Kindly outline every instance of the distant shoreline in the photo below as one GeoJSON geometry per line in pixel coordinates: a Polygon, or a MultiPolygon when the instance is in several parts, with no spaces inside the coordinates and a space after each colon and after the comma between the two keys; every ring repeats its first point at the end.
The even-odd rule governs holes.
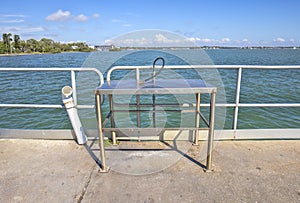
{"type": "Polygon", "coordinates": [[[300,46],[246,46],[242,47],[232,46],[200,46],[182,47],[165,47],[161,46],[163,47],[120,47],[118,51],[123,50],[130,50],[149,49],[206,49],[204,50],[211,49],[300,49],[300,46]]]}
{"type": "Polygon", "coordinates": [[[19,56],[34,55],[40,55],[53,54],[68,53],[86,53],[88,52],[73,51],[75,52],[69,51],[65,52],[55,53],[49,53],[51,52],[47,53],[36,52],[28,53],[20,53],[4,54],[0,54],[0,58],[2,56],[19,56]]]}
{"type": "MultiPolygon", "coordinates": [[[[280,47],[276,46],[272,47],[263,46],[259,46],[239,47],[230,47],[212,46],[197,46],[193,47],[121,47],[117,50],[108,50],[111,51],[115,51],[130,50],[157,49],[167,49],[171,50],[190,49],[195,49],[212,50],[216,50],[237,49],[252,50],[259,49],[263,50],[274,49],[283,49],[296,50],[300,49],[300,46],[296,46],[280,47]]],[[[44,53],[40,52],[24,53],[1,54],[0,53],[0,57],[3,56],[17,56],[36,55],[56,54],[65,53],[85,53],[87,52],[75,51],[67,51],[63,52],[55,53],[48,52],[44,53]]],[[[91,52],[96,52],[100,50],[94,50],[92,51],[88,51],[91,52]]]]}
{"type": "Polygon", "coordinates": [[[46,54],[48,53],[42,53],[36,52],[34,53],[19,53],[5,54],[0,54],[0,56],[16,56],[31,55],[35,55],[46,54]]]}

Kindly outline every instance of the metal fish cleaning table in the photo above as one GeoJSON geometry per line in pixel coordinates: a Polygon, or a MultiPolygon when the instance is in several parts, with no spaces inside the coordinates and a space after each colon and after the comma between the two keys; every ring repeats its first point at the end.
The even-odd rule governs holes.
{"type": "MultiPolygon", "coordinates": [[[[140,123],[140,112],[142,112],[141,108],[143,105],[140,100],[140,95],[152,95],[152,104],[153,109],[148,111],[155,113],[156,109],[155,106],[160,104],[155,104],[155,95],[167,95],[190,94],[194,94],[196,97],[196,105],[195,110],[191,111],[195,113],[195,128],[184,128],[185,130],[192,130],[196,133],[193,139],[193,144],[198,145],[200,125],[200,119],[202,119],[208,128],[207,157],[206,166],[206,170],[211,170],[212,164],[212,154],[214,135],[215,105],[217,88],[207,85],[203,80],[197,79],[158,79],[148,82],[137,82],[137,80],[114,80],[106,82],[95,90],[96,104],[96,110],[98,126],[100,154],[102,164],[101,169],[102,172],[108,172],[109,168],[106,164],[106,159],[104,143],[104,131],[111,131],[113,144],[117,143],[116,132],[123,130],[115,126],[114,113],[118,110],[114,110],[114,104],[113,97],[116,95],[133,95],[136,97],[135,110],[130,110],[137,113],[137,127],[130,130],[150,129],[148,128],[141,128],[140,123]],[[207,121],[200,111],[200,94],[210,94],[210,106],[209,121],[207,121]],[[110,110],[103,123],[102,114],[102,109],[101,96],[104,95],[108,95],[110,110]],[[110,119],[110,128],[104,127],[107,123],[108,119],[110,119]]],[[[182,130],[183,128],[177,127],[178,130],[182,130]]],[[[163,128],[163,130],[167,130],[169,128],[163,128]]],[[[153,119],[155,119],[155,114],[154,113],[153,119]]],[[[155,128],[155,120],[154,121],[154,130],[155,128]]],[[[182,111],[181,109],[176,111],[182,111]]]]}

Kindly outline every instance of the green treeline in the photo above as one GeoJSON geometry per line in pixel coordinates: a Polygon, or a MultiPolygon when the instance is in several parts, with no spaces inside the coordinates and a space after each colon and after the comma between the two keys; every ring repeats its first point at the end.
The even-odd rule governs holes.
{"type": "Polygon", "coordinates": [[[59,53],[64,52],[75,51],[86,52],[93,51],[93,49],[89,47],[86,43],[82,42],[66,43],[68,44],[53,41],[52,39],[43,38],[39,41],[34,39],[22,40],[21,40],[20,36],[16,34],[12,35],[11,33],[3,33],[2,36],[2,41],[0,41],[0,54],[8,54],[31,53],[59,53]]]}

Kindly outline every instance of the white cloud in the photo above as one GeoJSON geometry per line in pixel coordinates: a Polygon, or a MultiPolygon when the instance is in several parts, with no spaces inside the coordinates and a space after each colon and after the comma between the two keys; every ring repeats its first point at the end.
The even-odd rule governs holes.
{"type": "MultiPolygon", "coordinates": [[[[170,37],[160,33],[156,34],[155,34],[153,38],[144,38],[128,39],[124,39],[121,41],[116,42],[122,44],[144,45],[150,45],[148,46],[154,45],[152,46],[156,45],[169,46],[167,45],[176,46],[192,46],[198,44],[196,43],[201,43],[209,45],[216,45],[220,44],[229,43],[233,41],[229,38],[216,39],[202,38],[197,37],[181,38],[176,38],[170,37]]],[[[111,41],[110,41],[106,41],[110,43],[115,43],[111,41]]],[[[244,42],[246,42],[245,39],[244,42]]]]}
{"type": "Polygon", "coordinates": [[[155,37],[155,41],[162,43],[172,43],[172,40],[169,39],[162,34],[156,34],[155,37]]]}
{"type": "Polygon", "coordinates": [[[279,37],[279,38],[272,40],[275,42],[285,42],[285,39],[279,37]]]}
{"type": "Polygon", "coordinates": [[[144,31],[137,32],[130,33],[125,36],[105,41],[106,44],[113,44],[117,46],[143,46],[147,47],[172,46],[184,46],[191,43],[184,40],[184,38],[179,38],[176,34],[176,36],[172,33],[166,33],[158,32],[157,30],[151,31],[146,31],[148,30],[144,31]]]}
{"type": "Polygon", "coordinates": [[[206,46],[204,45],[211,46],[269,46],[276,45],[289,44],[293,45],[299,42],[294,39],[290,39],[278,38],[274,40],[270,39],[266,41],[253,41],[253,39],[249,40],[248,38],[234,39],[226,36],[218,38],[201,38],[197,36],[189,37],[179,37],[167,32],[163,32],[159,30],[147,30],[143,31],[139,31],[127,34],[124,36],[118,37],[108,41],[105,43],[114,44],[117,46],[144,46],[155,47],[166,46],[164,47],[172,46],[176,47],[177,46],[206,46]]]}
{"type": "Polygon", "coordinates": [[[196,37],[189,37],[191,38],[186,38],[185,41],[196,43],[199,42],[208,43],[212,43],[218,41],[214,39],[204,38],[203,39],[196,37]]]}
{"type": "Polygon", "coordinates": [[[46,20],[50,21],[54,21],[63,22],[71,19],[72,17],[70,12],[68,11],[62,11],[60,8],[56,13],[50,14],[50,15],[46,17],[46,20]]]}
{"type": "Polygon", "coordinates": [[[25,21],[25,19],[24,21],[25,15],[17,14],[12,14],[10,15],[0,15],[0,23],[21,23],[25,21]]]}
{"type": "Polygon", "coordinates": [[[42,27],[32,27],[16,26],[9,26],[7,27],[0,27],[0,31],[1,29],[4,33],[9,32],[7,33],[11,32],[20,34],[24,33],[41,32],[46,30],[42,27]]]}
{"type": "Polygon", "coordinates": [[[213,39],[203,38],[205,39],[200,39],[201,42],[207,42],[208,43],[215,42],[215,40],[213,39]]]}
{"type": "Polygon", "coordinates": [[[25,21],[23,19],[19,19],[7,20],[1,20],[0,18],[0,23],[21,23],[25,21]]]}
{"type": "Polygon", "coordinates": [[[163,32],[157,31],[156,32],[152,31],[145,30],[145,31],[136,32],[140,34],[129,34],[124,37],[120,38],[116,38],[111,41],[106,41],[112,44],[119,46],[148,46],[152,47],[157,46],[204,46],[262,46],[276,46],[289,45],[294,46],[300,42],[296,39],[290,38],[284,39],[286,38],[279,37],[274,39],[264,40],[265,41],[260,40],[254,41],[247,38],[238,39],[232,39],[228,37],[218,38],[219,39],[213,38],[201,38],[196,36],[190,37],[181,38],[179,37],[175,37],[171,34],[163,32]]]}
{"type": "Polygon", "coordinates": [[[224,43],[232,41],[229,39],[231,38],[222,38],[221,41],[222,42],[224,43]]]}
{"type": "Polygon", "coordinates": [[[14,17],[23,18],[27,16],[20,14],[19,14],[4,14],[0,15],[0,17],[14,17]]]}
{"type": "MultiPolygon", "coordinates": [[[[76,15],[78,16],[72,15],[70,11],[64,11],[60,9],[58,11],[54,13],[47,16],[46,19],[47,21],[51,21],[64,22],[70,20],[74,20],[80,22],[84,22],[88,20],[88,17],[86,15],[82,14],[76,15]]],[[[93,14],[93,18],[99,18],[100,15],[98,13],[94,13],[96,14],[93,14]]]]}
{"type": "Polygon", "coordinates": [[[211,43],[218,44],[227,43],[231,42],[231,39],[229,38],[223,38],[219,40],[220,39],[215,39],[203,38],[193,37],[189,37],[191,38],[186,38],[186,42],[187,41],[195,43],[204,43],[213,44],[211,43]]]}
{"type": "Polygon", "coordinates": [[[76,21],[83,22],[88,20],[88,17],[82,14],[81,14],[75,17],[75,19],[76,21]]]}
{"type": "Polygon", "coordinates": [[[197,37],[196,38],[194,37],[189,37],[191,38],[186,38],[185,41],[192,42],[196,42],[201,41],[201,39],[197,37]]]}
{"type": "Polygon", "coordinates": [[[96,19],[100,17],[100,14],[96,13],[94,15],[93,13],[93,18],[97,18],[96,19]]]}
{"type": "Polygon", "coordinates": [[[139,45],[139,46],[143,45],[147,45],[149,42],[146,38],[142,37],[140,38],[133,39],[131,38],[114,40],[108,39],[110,40],[105,40],[105,44],[113,44],[117,43],[118,45],[129,46],[139,45]]]}

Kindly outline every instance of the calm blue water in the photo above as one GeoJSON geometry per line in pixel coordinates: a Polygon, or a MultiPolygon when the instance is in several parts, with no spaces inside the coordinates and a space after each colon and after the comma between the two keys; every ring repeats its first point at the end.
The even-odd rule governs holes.
{"type": "MultiPolygon", "coordinates": [[[[269,50],[243,50],[207,50],[204,58],[190,50],[179,50],[168,52],[160,51],[128,52],[104,52],[96,54],[84,53],[69,53],[42,55],[10,56],[0,56],[0,67],[96,67],[104,73],[112,64],[117,65],[150,65],[157,55],[165,57],[167,65],[194,63],[210,64],[251,65],[300,65],[300,50],[283,50],[279,49],[269,50]]],[[[0,72],[0,103],[8,103],[61,104],[61,88],[66,85],[71,85],[70,72],[0,72]]],[[[240,103],[300,103],[300,70],[267,70],[243,69],[243,76],[240,103]]],[[[71,128],[65,109],[42,109],[20,108],[0,108],[0,128],[35,129],[66,129],[71,128]]],[[[273,108],[240,108],[238,128],[300,128],[300,108],[273,108]]],[[[93,89],[98,85],[95,76],[81,73],[77,75],[78,81],[78,104],[93,104],[94,100],[93,89]]],[[[226,102],[231,103],[235,102],[235,94],[236,70],[230,70],[221,69],[218,73],[224,86],[226,102]]],[[[95,111],[91,110],[79,110],[79,114],[85,127],[90,128],[95,128],[95,111]]],[[[167,126],[176,126],[178,120],[186,120],[184,115],[179,116],[173,113],[157,115],[158,119],[167,120],[167,126]]],[[[199,78],[197,72],[190,70],[176,71],[179,77],[192,78],[199,78]]],[[[224,128],[230,128],[232,124],[232,118],[233,108],[226,108],[226,120],[224,128]]],[[[152,122],[147,112],[142,118],[143,126],[150,126],[152,122]]],[[[116,72],[112,77],[116,79],[129,72],[116,72]]],[[[162,96],[157,99],[166,102],[173,99],[162,96]]],[[[126,114],[118,116],[126,124],[126,114]]],[[[166,70],[160,77],[171,77],[166,70]]],[[[135,114],[130,114],[130,120],[134,122],[135,114]]],[[[144,102],[150,99],[144,96],[144,102]]],[[[204,72],[200,77],[207,77],[204,72]]],[[[207,109],[203,108],[205,114],[207,115],[207,109]]],[[[205,95],[202,100],[207,101],[205,95]]],[[[222,124],[216,128],[223,128],[222,124]]],[[[104,106],[107,107],[107,101],[104,106]]]]}

